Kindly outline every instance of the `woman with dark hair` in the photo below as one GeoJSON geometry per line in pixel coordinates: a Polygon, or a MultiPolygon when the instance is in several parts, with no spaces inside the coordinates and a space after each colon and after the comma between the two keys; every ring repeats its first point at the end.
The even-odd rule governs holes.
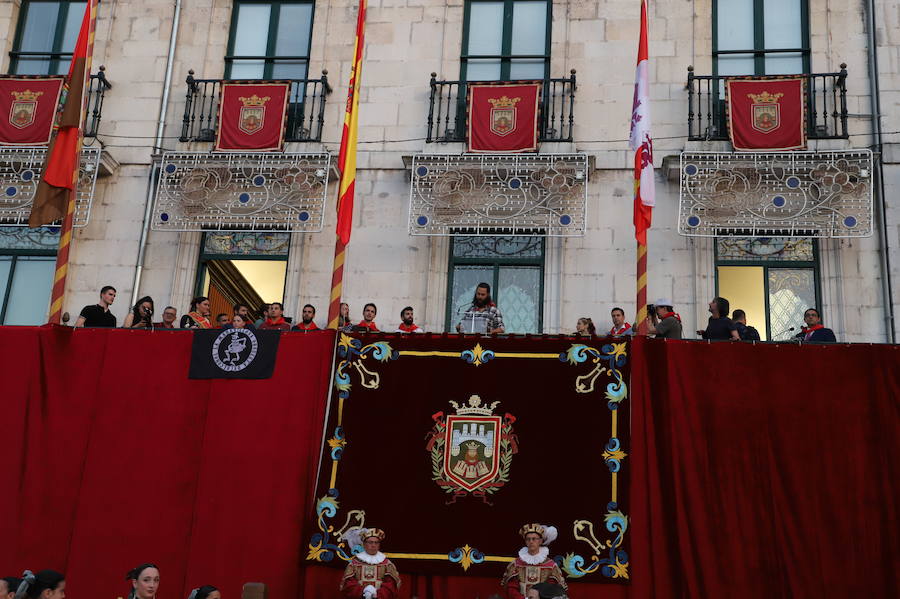
{"type": "Polygon", "coordinates": [[[221,599],[221,593],[217,588],[211,585],[206,585],[193,589],[187,599],[221,599]]]}
{"type": "Polygon", "coordinates": [[[42,570],[33,575],[33,578],[26,573],[25,579],[28,584],[26,592],[27,599],[65,599],[65,577],[63,574],[53,570],[42,570]]]}
{"type": "Polygon", "coordinates": [[[154,312],[154,304],[151,296],[145,296],[137,301],[133,307],[131,313],[127,315],[123,324],[123,328],[152,328],[152,316],[154,312]]]}
{"type": "Polygon", "coordinates": [[[596,335],[596,328],[591,318],[583,317],[578,319],[576,326],[575,336],[592,336],[596,335]]]}
{"type": "Polygon", "coordinates": [[[149,563],[143,563],[129,571],[126,575],[126,580],[132,581],[132,589],[129,595],[129,599],[154,599],[158,589],[160,581],[160,575],[159,570],[155,564],[149,563]]]}
{"type": "Polygon", "coordinates": [[[185,329],[209,329],[213,328],[209,317],[211,309],[209,299],[203,296],[199,296],[192,299],[189,312],[181,317],[180,328],[185,329]]]}

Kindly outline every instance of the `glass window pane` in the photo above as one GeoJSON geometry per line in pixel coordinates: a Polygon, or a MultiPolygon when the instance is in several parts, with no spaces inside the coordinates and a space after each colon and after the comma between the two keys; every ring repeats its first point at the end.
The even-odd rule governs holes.
{"type": "Polygon", "coordinates": [[[32,52],[43,51],[52,52],[59,10],[59,2],[30,2],[29,1],[19,50],[32,52]]]}
{"type": "Polygon", "coordinates": [[[511,54],[516,55],[541,55],[546,54],[547,3],[542,1],[520,1],[514,3],[513,10],[512,39],[511,54]]]}
{"type": "Polygon", "coordinates": [[[467,60],[466,81],[495,81],[500,79],[501,75],[501,64],[500,60],[467,60]]]}
{"type": "Polygon", "coordinates": [[[240,4],[237,6],[238,14],[236,28],[234,36],[233,56],[265,56],[267,49],[271,4],[240,4]]]}
{"type": "Polygon", "coordinates": [[[63,38],[59,51],[64,52],[74,52],[75,47],[86,7],[86,2],[69,3],[64,31],[63,38]]]}
{"type": "Polygon", "coordinates": [[[791,338],[803,324],[803,313],[807,308],[816,306],[815,299],[815,276],[813,268],[797,269],[769,268],[768,273],[769,295],[769,312],[772,340],[783,340],[791,338]],[[787,331],[791,327],[795,327],[796,331],[787,331]]]}
{"type": "Polygon", "coordinates": [[[546,64],[544,60],[518,59],[511,60],[510,71],[510,80],[537,79],[543,79],[544,77],[546,64]]]}
{"type": "Polygon", "coordinates": [[[781,261],[810,262],[814,261],[813,239],[807,238],[767,237],[748,238],[744,237],[721,237],[716,240],[717,248],[717,260],[721,262],[726,261],[781,261]]]}
{"type": "Polygon", "coordinates": [[[764,0],[764,33],[765,49],[794,48],[799,48],[803,47],[802,34],[801,9],[801,0],[764,0]]]}
{"type": "Polygon", "coordinates": [[[309,48],[313,4],[282,4],[280,8],[275,51],[276,56],[307,56],[309,48]]]}
{"type": "MultiPolygon", "coordinates": [[[[18,58],[15,70],[15,74],[28,75],[38,75],[49,74],[50,66],[50,61],[42,58],[28,57],[22,57],[18,58]]],[[[68,61],[66,64],[68,69],[68,61]]]]}
{"type": "Polygon", "coordinates": [[[542,237],[520,236],[496,237],[490,236],[459,236],[453,238],[453,257],[461,258],[542,258],[542,237]]]}
{"type": "Polygon", "coordinates": [[[471,305],[477,285],[482,282],[487,282],[493,286],[493,267],[489,265],[460,265],[454,266],[452,275],[453,279],[450,295],[451,307],[448,327],[454,331],[456,324],[460,322],[464,313],[471,305]]]}
{"type": "MultiPolygon", "coordinates": [[[[741,309],[746,312],[747,324],[756,328],[759,332],[762,340],[766,340],[766,336],[764,270],[762,266],[719,266],[717,270],[718,276],[718,295],[729,300],[732,310],[741,309]]],[[[702,322],[700,327],[704,327],[702,322]]]]}
{"type": "Polygon", "coordinates": [[[800,74],[804,72],[802,56],[801,53],[781,53],[777,54],[767,54],[765,58],[765,70],[767,75],[790,74],[800,74]]]}
{"type": "Polygon", "coordinates": [[[721,76],[744,75],[754,75],[754,60],[752,54],[736,54],[732,55],[721,55],[717,57],[718,72],[717,74],[721,76]]]}
{"type": "Polygon", "coordinates": [[[754,0],[717,0],[717,50],[736,50],[755,49],[754,42],[754,0]]]}
{"type": "Polygon", "coordinates": [[[1,311],[4,304],[9,274],[13,257],[11,256],[0,256],[0,309],[1,311]]]}
{"type": "Polygon", "coordinates": [[[541,266],[525,266],[521,267],[501,266],[500,270],[497,296],[495,301],[502,312],[506,333],[540,333],[539,326],[540,318],[539,311],[542,304],[540,293],[541,266]]]}
{"type": "Polygon", "coordinates": [[[260,60],[236,60],[231,63],[230,76],[231,79],[262,79],[264,76],[264,61],[260,60]]]}
{"type": "Polygon", "coordinates": [[[503,2],[470,2],[470,15],[468,31],[468,55],[500,55],[502,51],[503,19],[503,2]]]}
{"type": "Polygon", "coordinates": [[[307,61],[278,61],[273,64],[272,71],[272,79],[305,79],[307,74],[307,61]]]}
{"type": "Polygon", "coordinates": [[[4,321],[5,325],[39,325],[46,322],[48,312],[50,293],[54,274],[55,262],[55,257],[41,257],[19,256],[17,258],[4,321]]]}
{"type": "Polygon", "coordinates": [[[290,234],[278,232],[209,232],[204,236],[203,254],[246,256],[287,256],[289,252],[290,234]]]}

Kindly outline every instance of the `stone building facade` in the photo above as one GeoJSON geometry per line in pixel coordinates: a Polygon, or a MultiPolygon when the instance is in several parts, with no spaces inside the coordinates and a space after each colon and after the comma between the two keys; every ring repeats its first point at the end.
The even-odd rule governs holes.
{"type": "MultiPolygon", "coordinates": [[[[449,330],[475,276],[499,283],[498,301],[512,321],[511,332],[569,333],[580,316],[592,316],[601,331],[609,328],[609,309],[620,305],[632,319],[635,309],[635,245],[632,225],[632,153],[628,147],[640,5],[636,0],[496,0],[370,0],[360,102],[360,136],[354,229],[345,267],[344,296],[356,318],[365,302],[377,303],[381,328],[393,330],[405,305],[415,306],[421,326],[432,331],[449,330]],[[571,137],[551,130],[539,151],[585,161],[583,205],[584,234],[560,235],[539,227],[449,228],[441,234],[419,234],[409,211],[417,161],[427,155],[446,155],[450,170],[460,167],[465,145],[457,133],[433,142],[428,117],[435,118],[432,82],[462,81],[467,70],[491,78],[576,79],[571,137]],[[506,232],[519,237],[497,241],[506,232]]],[[[704,326],[709,299],[732,288],[761,302],[750,321],[773,338],[787,337],[785,322],[799,328],[795,309],[811,295],[841,341],[892,342],[891,315],[900,309],[900,207],[894,199],[900,185],[900,8],[882,0],[679,0],[650,3],[650,72],[657,204],[649,237],[649,297],[671,297],[689,332],[704,326]],[[784,224],[755,232],[756,242],[735,242],[734,230],[718,238],[681,235],[682,152],[731,152],[730,143],[695,114],[689,131],[690,104],[700,97],[687,85],[690,66],[695,76],[842,72],[845,95],[835,94],[836,77],[824,81],[821,97],[846,97],[846,111],[809,140],[809,151],[841,154],[873,149],[872,165],[863,171],[872,191],[870,236],[827,235],[802,244],[782,273],[770,255],[791,251],[784,224]],[[750,278],[726,268],[758,268],[750,278]],[[728,247],[747,255],[729,264],[728,247]]],[[[319,307],[317,321],[323,326],[330,288],[334,240],[337,154],[352,56],[357,3],[353,0],[319,2],[210,0],[103,0],[99,7],[94,64],[103,66],[112,88],[106,91],[97,136],[87,142],[103,149],[89,220],[74,236],[64,310],[75,315],[107,283],[117,287],[120,295],[113,310],[121,322],[133,297],[152,295],[159,311],[168,303],[184,312],[191,297],[203,291],[206,259],[226,259],[204,241],[221,233],[165,230],[154,207],[168,151],[212,154],[210,141],[184,140],[188,79],[215,80],[229,77],[316,80],[328,71],[321,133],[287,143],[286,153],[331,155],[321,230],[279,236],[276,277],[283,277],[286,314],[297,315],[305,302],[319,307]],[[139,265],[144,225],[147,245],[139,265]]],[[[2,69],[21,73],[26,45],[51,42],[24,34],[30,0],[4,0],[0,5],[0,31],[5,32],[2,69]]],[[[24,292],[8,281],[5,302],[24,292]]],[[[33,290],[46,283],[37,275],[33,290]]]]}

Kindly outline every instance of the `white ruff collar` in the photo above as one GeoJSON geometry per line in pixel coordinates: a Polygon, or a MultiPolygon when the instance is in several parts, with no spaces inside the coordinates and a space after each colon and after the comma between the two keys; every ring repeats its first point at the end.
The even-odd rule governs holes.
{"type": "Polygon", "coordinates": [[[518,555],[519,559],[529,565],[539,565],[544,563],[547,559],[549,552],[549,547],[541,547],[536,555],[532,555],[528,553],[528,549],[526,547],[522,547],[519,551],[518,555]]]}
{"type": "Polygon", "coordinates": [[[361,561],[368,564],[373,565],[378,565],[386,559],[386,556],[380,551],[374,555],[370,555],[364,551],[359,553],[355,557],[361,561]]]}

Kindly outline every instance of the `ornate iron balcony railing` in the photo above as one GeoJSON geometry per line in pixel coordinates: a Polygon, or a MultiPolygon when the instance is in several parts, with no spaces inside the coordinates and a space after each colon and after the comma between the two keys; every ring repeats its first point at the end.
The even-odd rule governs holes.
{"type": "MultiPolygon", "coordinates": [[[[312,141],[321,141],[324,119],[325,98],[332,90],[327,79],[327,70],[323,70],[320,79],[292,79],[289,94],[287,128],[285,140],[289,142],[312,141]]],[[[223,80],[217,79],[194,79],[194,70],[190,70],[186,80],[187,89],[182,131],[179,141],[186,142],[211,142],[215,140],[218,123],[220,85],[223,80]]]]}
{"type": "MultiPolygon", "coordinates": [[[[807,127],[809,139],[848,139],[848,115],[846,93],[847,65],[843,62],[839,73],[818,73],[799,75],[807,78],[807,127]]],[[[689,65],[687,82],[688,98],[688,118],[689,140],[693,141],[716,140],[729,140],[724,92],[725,76],[705,76],[695,75],[693,67],[689,65]]]]}
{"type": "MultiPolygon", "coordinates": [[[[463,142],[467,140],[467,81],[438,81],[436,73],[432,73],[430,83],[431,91],[427,126],[428,126],[427,142],[463,142]]],[[[574,100],[576,88],[576,71],[572,69],[568,78],[545,79],[542,94],[539,119],[539,137],[541,142],[573,142],[574,112],[574,100]]]]}
{"type": "Polygon", "coordinates": [[[105,67],[100,65],[97,73],[90,76],[88,91],[88,101],[84,135],[87,137],[96,137],[97,135],[102,116],[102,109],[106,90],[111,89],[112,85],[106,78],[105,73],[105,67]]]}

